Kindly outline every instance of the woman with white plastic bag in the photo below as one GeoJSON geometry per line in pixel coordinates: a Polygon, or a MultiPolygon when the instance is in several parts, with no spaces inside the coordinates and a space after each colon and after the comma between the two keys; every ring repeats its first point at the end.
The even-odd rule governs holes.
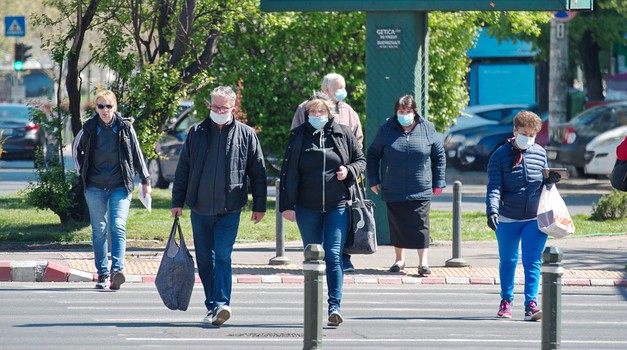
{"type": "Polygon", "coordinates": [[[542,127],[542,121],[537,115],[529,111],[521,111],[514,118],[514,136],[496,150],[490,158],[488,166],[489,181],[487,186],[486,211],[488,226],[495,231],[499,252],[499,271],[501,291],[501,300],[497,316],[504,318],[512,318],[512,303],[514,299],[515,274],[519,256],[519,250],[521,250],[525,284],[524,288],[525,306],[524,320],[537,321],[543,314],[537,303],[542,255],[547,237],[537,226],[537,214],[542,188],[547,184],[552,184],[560,181],[561,175],[554,171],[549,172],[546,179],[541,170],[548,167],[545,149],[535,143],[535,137],[542,127]]]}
{"type": "Polygon", "coordinates": [[[575,232],[575,227],[572,219],[569,214],[567,206],[557,190],[556,186],[550,185],[543,186],[537,213],[537,218],[538,228],[546,234],[556,238],[563,238],[575,232]]]}

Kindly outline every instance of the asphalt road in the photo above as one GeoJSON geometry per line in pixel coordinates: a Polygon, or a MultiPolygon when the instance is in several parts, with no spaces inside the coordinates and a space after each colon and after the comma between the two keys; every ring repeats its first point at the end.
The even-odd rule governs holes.
{"type": "MultiPolygon", "coordinates": [[[[91,348],[148,349],[303,349],[303,285],[234,285],[232,302],[233,316],[222,328],[201,324],[204,313],[202,288],[197,284],[192,297],[191,307],[186,312],[166,310],[152,284],[127,284],[118,292],[94,290],[93,283],[0,283],[0,303],[3,315],[0,319],[2,349],[86,349],[91,348]]],[[[505,320],[495,318],[499,301],[498,286],[414,285],[345,285],[342,311],[346,321],[337,329],[324,326],[322,344],[324,349],[418,349],[540,349],[543,323],[522,321],[523,313],[521,302],[515,303],[513,319],[505,320]]],[[[564,287],[562,291],[561,349],[627,349],[626,290],[612,287],[564,287]]]]}

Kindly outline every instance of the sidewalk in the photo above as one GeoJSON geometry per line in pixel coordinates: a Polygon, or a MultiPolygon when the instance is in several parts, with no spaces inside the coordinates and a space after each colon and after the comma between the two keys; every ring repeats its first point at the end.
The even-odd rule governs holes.
{"type": "MultiPolygon", "coordinates": [[[[461,258],[470,266],[462,267],[448,267],[445,262],[453,257],[451,242],[436,242],[429,248],[429,257],[432,273],[429,277],[417,276],[417,254],[413,251],[406,251],[406,269],[399,273],[390,273],[386,271],[394,261],[394,251],[392,246],[380,246],[378,251],[371,255],[353,255],[352,261],[356,268],[355,272],[345,274],[345,284],[499,284],[497,242],[462,242],[461,258]]],[[[627,286],[627,235],[559,239],[549,239],[546,246],[556,246],[562,250],[564,273],[562,277],[563,285],[592,286],[627,286]]],[[[95,272],[92,249],[87,245],[77,247],[57,245],[53,247],[9,247],[0,252],[0,281],[46,282],[83,281],[93,281],[95,272]]],[[[253,243],[236,243],[233,254],[233,283],[303,283],[302,263],[303,257],[301,242],[287,242],[284,257],[289,260],[287,265],[270,265],[270,260],[276,256],[274,241],[253,243]]],[[[135,243],[129,240],[125,265],[125,273],[128,282],[153,283],[162,255],[162,247],[134,248],[135,243]]],[[[523,281],[523,270],[520,264],[516,275],[519,284],[523,281]]],[[[190,251],[194,256],[193,246],[190,251]]]]}

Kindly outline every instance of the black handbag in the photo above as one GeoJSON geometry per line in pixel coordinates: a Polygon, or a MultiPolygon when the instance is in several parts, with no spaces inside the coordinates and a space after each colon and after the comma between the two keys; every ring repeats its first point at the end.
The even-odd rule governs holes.
{"type": "Polygon", "coordinates": [[[350,221],[349,228],[343,250],[343,254],[372,254],[376,252],[377,248],[376,225],[374,217],[374,213],[375,205],[373,201],[366,198],[364,187],[359,185],[363,181],[357,181],[353,188],[352,202],[350,206],[350,221]]]}
{"type": "Polygon", "coordinates": [[[627,191],[627,161],[621,160],[617,160],[612,171],[610,175],[610,180],[612,187],[618,190],[623,191],[627,191]]]}
{"type": "Polygon", "coordinates": [[[155,284],[161,298],[164,303],[169,309],[185,311],[188,307],[195,282],[194,261],[185,244],[178,217],[174,221],[155,280],[155,284]],[[180,246],[176,240],[176,234],[177,230],[180,242],[180,246]]]}

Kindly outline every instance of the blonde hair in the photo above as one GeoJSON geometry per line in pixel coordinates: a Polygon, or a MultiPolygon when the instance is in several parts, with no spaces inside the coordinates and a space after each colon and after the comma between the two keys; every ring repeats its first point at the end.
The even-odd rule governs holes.
{"type": "Polygon", "coordinates": [[[532,112],[527,110],[523,110],[518,112],[513,121],[515,128],[522,128],[529,127],[533,128],[534,132],[537,133],[541,130],[542,126],[542,121],[539,116],[532,112]]]}
{"type": "Polygon", "coordinates": [[[117,107],[117,99],[114,93],[115,92],[113,92],[109,90],[101,90],[96,96],[95,102],[96,100],[97,102],[99,98],[112,101],[115,106],[117,107]]]}
{"type": "Polygon", "coordinates": [[[306,104],[306,109],[308,113],[311,109],[323,107],[327,110],[329,119],[335,117],[333,105],[328,101],[326,101],[320,98],[314,98],[311,100],[306,104]]]}

